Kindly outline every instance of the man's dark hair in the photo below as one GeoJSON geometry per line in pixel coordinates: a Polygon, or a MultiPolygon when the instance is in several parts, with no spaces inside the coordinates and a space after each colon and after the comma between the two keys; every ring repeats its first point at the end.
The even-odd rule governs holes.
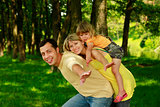
{"type": "Polygon", "coordinates": [[[39,44],[39,48],[43,46],[48,42],[52,44],[52,47],[56,48],[55,49],[59,46],[57,46],[57,42],[53,39],[46,39],[42,40],[39,44]]]}

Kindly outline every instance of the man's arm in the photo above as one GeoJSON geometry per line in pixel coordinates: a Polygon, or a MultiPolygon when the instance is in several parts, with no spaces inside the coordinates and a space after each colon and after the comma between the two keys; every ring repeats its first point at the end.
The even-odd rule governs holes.
{"type": "Polygon", "coordinates": [[[86,80],[87,77],[88,79],[89,75],[90,77],[91,71],[89,71],[85,72],[85,71],[80,65],[76,64],[75,63],[72,67],[72,71],[76,72],[80,77],[80,84],[83,85],[83,84],[86,80]]]}
{"type": "Polygon", "coordinates": [[[72,67],[72,71],[73,71],[79,75],[80,77],[81,75],[81,74],[85,72],[83,68],[78,64],[74,64],[72,67]]]}

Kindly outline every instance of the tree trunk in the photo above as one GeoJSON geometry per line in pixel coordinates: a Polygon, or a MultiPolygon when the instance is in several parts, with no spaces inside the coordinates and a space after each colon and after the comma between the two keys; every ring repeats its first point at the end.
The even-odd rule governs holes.
{"type": "Polygon", "coordinates": [[[76,29],[78,24],[82,19],[81,6],[81,0],[71,0],[71,26],[70,33],[72,33],[76,32],[76,29]]]}
{"type": "Polygon", "coordinates": [[[11,11],[11,6],[9,2],[9,0],[6,4],[8,9],[7,10],[7,19],[6,17],[7,21],[7,54],[11,54],[12,47],[10,46],[13,44],[11,44],[13,33],[12,35],[11,24],[11,20],[13,20],[9,17],[11,16],[11,13],[10,9],[11,11]]]}
{"type": "Polygon", "coordinates": [[[48,4],[48,0],[45,0],[45,5],[46,19],[46,34],[47,38],[50,38],[51,34],[50,28],[49,15],[50,14],[49,11],[48,6],[49,6],[48,4]]]}
{"type": "Polygon", "coordinates": [[[60,29],[61,25],[60,23],[61,19],[60,9],[60,5],[59,0],[51,0],[52,7],[53,9],[51,17],[52,15],[52,29],[51,29],[53,34],[53,38],[56,42],[60,33],[60,29]]]}
{"type": "Polygon", "coordinates": [[[129,24],[130,24],[130,16],[133,8],[132,7],[132,6],[135,1],[136,0],[128,0],[128,1],[125,14],[125,19],[123,31],[123,38],[122,47],[124,51],[124,56],[127,56],[128,54],[127,50],[128,40],[129,24]]]}
{"type": "Polygon", "coordinates": [[[4,44],[5,36],[4,38],[5,32],[5,24],[6,26],[5,21],[5,7],[4,9],[3,5],[5,5],[5,1],[2,1],[0,2],[2,6],[0,8],[1,10],[0,9],[1,13],[1,18],[0,16],[1,20],[0,19],[1,23],[1,27],[2,26],[1,30],[2,30],[0,33],[0,57],[4,55],[4,51],[3,53],[4,49],[4,44]]]}
{"type": "Polygon", "coordinates": [[[13,59],[16,59],[17,58],[18,46],[17,33],[17,29],[18,31],[17,26],[17,18],[16,11],[17,13],[16,9],[17,11],[16,6],[16,1],[14,0],[12,0],[12,16],[13,30],[13,57],[12,55],[13,59]]]}
{"type": "Polygon", "coordinates": [[[32,0],[32,33],[31,42],[32,40],[31,45],[31,50],[32,50],[31,54],[34,54],[35,46],[35,33],[36,29],[35,31],[36,28],[35,24],[36,26],[36,5],[35,1],[37,0],[32,0]]]}
{"type": "Polygon", "coordinates": [[[17,0],[18,4],[18,15],[17,19],[18,31],[18,42],[19,56],[19,60],[21,61],[25,61],[25,43],[24,45],[25,41],[24,43],[23,30],[23,16],[22,5],[22,1],[21,0],[17,0]]]}
{"type": "Polygon", "coordinates": [[[58,42],[60,48],[60,52],[64,51],[63,50],[63,43],[65,39],[69,33],[70,32],[71,18],[71,0],[67,0],[67,14],[63,24],[62,31],[61,29],[61,34],[59,35],[58,42]]]}
{"type": "Polygon", "coordinates": [[[107,30],[106,18],[107,14],[106,16],[106,2],[107,4],[106,0],[94,0],[93,3],[92,9],[91,20],[91,24],[95,27],[96,33],[104,35],[108,35],[107,32],[108,28],[107,30]]]}

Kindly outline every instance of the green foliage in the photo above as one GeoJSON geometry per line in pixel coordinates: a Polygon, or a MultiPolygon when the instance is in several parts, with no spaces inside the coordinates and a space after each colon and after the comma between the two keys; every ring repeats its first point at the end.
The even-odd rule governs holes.
{"type": "Polygon", "coordinates": [[[151,36],[153,37],[146,37],[142,40],[141,45],[141,47],[149,48],[154,49],[158,47],[159,45],[160,47],[160,37],[158,36],[159,37],[153,36],[155,37],[151,36]]]}
{"type": "MultiPolygon", "coordinates": [[[[61,74],[61,73],[56,71],[50,74],[45,73],[50,70],[50,68],[39,56],[35,56],[27,55],[27,60],[23,63],[22,63],[17,60],[12,60],[10,56],[8,56],[0,57],[0,72],[1,70],[0,77],[0,103],[1,107],[56,107],[61,107],[66,101],[77,93],[77,92],[64,78],[61,74]]],[[[156,94],[159,92],[160,84],[160,77],[159,79],[160,72],[156,69],[160,69],[160,61],[147,59],[145,58],[130,57],[126,57],[124,58],[123,58],[122,62],[133,74],[136,80],[136,85],[137,83],[133,97],[131,101],[131,107],[150,107],[151,104],[152,106],[153,107],[158,107],[159,102],[158,97],[159,99],[159,94],[156,94]]]]}
{"type": "Polygon", "coordinates": [[[81,0],[81,6],[82,6],[81,10],[83,14],[82,15],[82,20],[85,20],[89,22],[91,17],[92,7],[92,0],[81,0]]]}

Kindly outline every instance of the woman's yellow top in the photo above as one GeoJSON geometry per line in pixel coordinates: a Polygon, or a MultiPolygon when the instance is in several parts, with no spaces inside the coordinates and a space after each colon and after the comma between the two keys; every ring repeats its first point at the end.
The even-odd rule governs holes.
{"type": "MultiPolygon", "coordinates": [[[[122,64],[121,63],[119,70],[120,73],[122,77],[123,81],[124,88],[126,92],[128,95],[127,97],[122,100],[123,101],[125,101],[129,99],[133,96],[134,88],[136,87],[136,83],[134,77],[130,71],[122,64]]],[[[115,93],[114,95],[114,99],[117,96],[118,92],[118,87],[115,76],[114,75],[111,70],[111,67],[109,68],[105,71],[104,72],[104,68],[103,64],[102,64],[96,60],[94,60],[89,63],[96,69],[106,78],[108,79],[106,80],[109,80],[112,86],[115,93]]],[[[108,61],[108,62],[112,62],[112,59],[108,53],[105,57],[108,61]]]]}

